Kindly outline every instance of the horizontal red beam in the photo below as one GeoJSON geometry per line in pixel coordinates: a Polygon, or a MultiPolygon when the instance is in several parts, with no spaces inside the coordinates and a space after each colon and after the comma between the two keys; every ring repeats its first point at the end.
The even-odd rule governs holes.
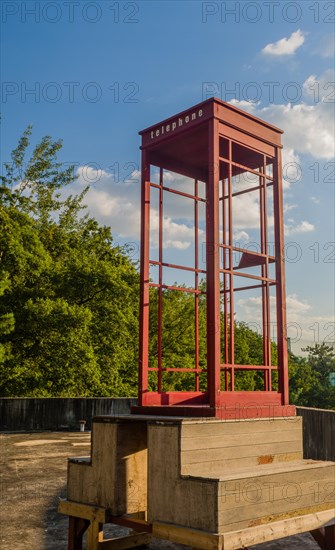
{"type": "Polygon", "coordinates": [[[160,371],[161,372],[181,372],[198,373],[207,372],[207,369],[186,368],[177,368],[179,367],[171,368],[166,368],[150,367],[149,366],[148,371],[156,372],[160,371]]]}
{"type": "Polygon", "coordinates": [[[273,418],[279,417],[288,418],[288,421],[295,421],[291,417],[296,417],[296,407],[293,405],[269,404],[253,403],[242,405],[235,403],[233,405],[227,406],[220,406],[216,409],[208,405],[204,406],[150,406],[136,406],[131,409],[132,414],[150,415],[159,416],[181,417],[203,419],[213,417],[222,420],[243,420],[255,418],[266,418],[271,422],[273,418]]]}
{"type": "Polygon", "coordinates": [[[165,284],[161,285],[157,283],[151,283],[150,281],[149,285],[150,287],[161,288],[159,287],[170,290],[174,290],[183,292],[187,292],[196,294],[200,295],[201,294],[206,294],[206,292],[204,291],[194,289],[186,287],[180,287],[170,286],[165,284]]]}
{"type": "Polygon", "coordinates": [[[150,182],[149,182],[151,187],[153,187],[159,189],[182,196],[186,198],[189,198],[193,200],[202,202],[206,203],[206,199],[190,194],[170,188],[157,184],[150,182]]]}
{"type": "Polygon", "coordinates": [[[278,370],[278,366],[270,365],[245,365],[233,364],[235,365],[227,364],[223,364],[221,365],[220,366],[221,370],[230,370],[233,368],[236,370],[278,370]]]}
{"type": "Polygon", "coordinates": [[[164,392],[160,393],[156,392],[149,392],[143,393],[142,398],[142,405],[205,405],[208,401],[208,394],[203,392],[191,392],[164,392]]]}
{"type": "Polygon", "coordinates": [[[162,262],[161,262],[154,260],[149,260],[149,264],[158,266],[160,265],[163,267],[167,267],[177,269],[184,270],[196,273],[206,273],[206,271],[201,269],[178,265],[179,264],[173,264],[162,262]]]}
{"type": "MultiPolygon", "coordinates": [[[[234,287],[234,292],[254,289],[266,287],[266,283],[261,283],[263,284],[254,285],[250,285],[243,287],[234,287]]],[[[231,292],[229,288],[225,290],[220,290],[220,293],[223,294],[231,292]]],[[[277,283],[269,283],[269,286],[273,286],[277,283]]]]}
{"type": "Polygon", "coordinates": [[[249,172],[254,174],[255,175],[265,178],[272,181],[273,177],[262,172],[260,172],[244,165],[237,163],[226,158],[221,156],[219,156],[219,160],[227,164],[230,164],[241,169],[245,172],[249,172]]]}
{"type": "MultiPolygon", "coordinates": [[[[218,406],[231,406],[237,404],[241,406],[252,405],[281,405],[281,394],[275,391],[220,391],[218,399],[218,406]]],[[[155,405],[180,405],[184,406],[189,405],[209,405],[208,394],[203,392],[192,392],[182,391],[180,392],[147,392],[143,394],[142,405],[154,406],[155,405]]]]}
{"type": "Polygon", "coordinates": [[[241,277],[244,277],[252,279],[264,281],[270,283],[274,284],[273,285],[277,284],[276,280],[271,279],[266,277],[258,276],[250,274],[244,273],[229,269],[222,269],[224,268],[220,269],[220,273],[226,273],[234,275],[241,277]]]}
{"type": "Polygon", "coordinates": [[[274,256],[265,254],[265,253],[258,252],[244,248],[238,247],[231,245],[223,243],[220,243],[219,246],[220,248],[225,249],[231,250],[233,251],[245,253],[256,256],[267,258],[273,262],[275,262],[276,258],[274,256]]]}

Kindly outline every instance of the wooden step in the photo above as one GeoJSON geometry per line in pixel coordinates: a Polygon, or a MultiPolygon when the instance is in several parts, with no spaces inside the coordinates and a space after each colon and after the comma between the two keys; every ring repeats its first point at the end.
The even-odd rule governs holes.
{"type": "Polygon", "coordinates": [[[218,527],[220,532],[232,531],[250,527],[331,508],[335,503],[334,489],[335,469],[335,464],[330,462],[303,460],[291,464],[271,465],[237,474],[229,475],[228,473],[220,478],[218,504],[218,527]]]}
{"type": "Polygon", "coordinates": [[[260,466],[264,464],[279,463],[294,461],[303,458],[302,427],[302,417],[294,417],[290,419],[284,418],[263,419],[242,421],[197,422],[183,422],[181,428],[181,473],[185,475],[217,477],[226,470],[230,472],[251,467],[260,466]]]}
{"type": "Polygon", "coordinates": [[[70,460],[68,474],[68,501],[104,507],[114,516],[147,512],[149,524],[163,522],[189,529],[197,529],[207,533],[226,534],[290,519],[290,527],[295,525],[294,519],[331,510],[334,504],[335,463],[302,459],[302,417],[248,420],[170,419],[137,416],[136,420],[130,417],[102,417],[93,422],[91,457],[81,457],[70,460]]]}
{"type": "Polygon", "coordinates": [[[179,425],[148,423],[148,516],[150,522],[161,521],[216,533],[224,533],[331,509],[334,505],[335,463],[302,459],[302,453],[298,451],[298,458],[281,461],[278,444],[282,444],[281,435],[289,439],[284,444],[299,444],[301,431],[298,422],[291,432],[289,426],[279,420],[272,425],[274,429],[261,421],[245,424],[225,422],[205,425],[190,423],[179,425]],[[270,439],[276,439],[272,444],[274,460],[270,463],[255,463],[254,458],[266,449],[270,439]],[[235,436],[234,427],[241,437],[240,446],[235,436]],[[191,462],[192,453],[201,462],[191,462]],[[254,435],[258,438],[256,446],[252,445],[254,435]],[[206,436],[210,447],[206,450],[206,436]],[[263,444],[259,435],[265,438],[263,444]],[[215,441],[221,446],[215,448],[215,441]]]}

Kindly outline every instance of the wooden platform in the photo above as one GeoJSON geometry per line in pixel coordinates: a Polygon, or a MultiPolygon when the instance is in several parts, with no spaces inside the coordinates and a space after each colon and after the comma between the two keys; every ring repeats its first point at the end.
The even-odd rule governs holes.
{"type": "MultiPolygon", "coordinates": [[[[95,535],[88,534],[88,549],[117,548],[116,543],[102,539],[101,523],[108,522],[127,525],[135,530],[198,548],[236,549],[306,531],[313,531],[321,547],[327,549],[335,547],[334,520],[334,497],[335,463],[302,459],[302,417],[243,420],[188,419],[169,417],[148,417],[131,415],[122,417],[95,417],[93,424],[91,457],[68,460],[68,500],[60,505],[60,511],[74,518],[82,518],[89,530],[96,523],[95,535]],[[87,520],[88,509],[92,517],[94,510],[101,510],[99,518],[87,520]]],[[[72,518],[72,541],[81,538],[85,524],[75,524],[72,518]]],[[[121,548],[135,546],[137,539],[133,536],[121,548]]],[[[69,548],[81,548],[70,541],[69,548]]]]}

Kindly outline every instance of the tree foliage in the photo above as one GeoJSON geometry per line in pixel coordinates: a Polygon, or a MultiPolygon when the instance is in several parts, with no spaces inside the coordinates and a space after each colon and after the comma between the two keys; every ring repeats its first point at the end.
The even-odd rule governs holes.
{"type": "Polygon", "coordinates": [[[12,163],[5,164],[5,175],[1,177],[0,200],[0,267],[2,296],[0,314],[1,343],[0,396],[49,396],[130,395],[135,393],[137,365],[136,337],[138,318],[138,274],[135,266],[118,246],[114,246],[110,228],[101,226],[93,219],[82,213],[86,188],[78,195],[65,197],[61,194],[64,188],[75,180],[73,167],[64,168],[56,159],[62,143],[45,136],[34,149],[30,159],[26,161],[32,128],[27,128],[12,155],[12,163]]]}
{"type": "Polygon", "coordinates": [[[309,346],[302,350],[308,353],[307,357],[293,357],[290,369],[290,396],[293,403],[303,406],[330,409],[335,409],[335,387],[334,383],[335,365],[335,354],[334,347],[324,343],[317,343],[313,346],[309,346]]]}

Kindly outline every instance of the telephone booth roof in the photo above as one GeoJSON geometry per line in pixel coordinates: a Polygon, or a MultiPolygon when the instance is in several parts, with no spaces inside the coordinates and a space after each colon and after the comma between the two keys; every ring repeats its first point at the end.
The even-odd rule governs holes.
{"type": "Polygon", "coordinates": [[[211,119],[218,119],[220,124],[220,134],[234,139],[248,145],[255,150],[266,152],[270,156],[274,156],[276,147],[282,147],[281,142],[282,130],[217,98],[211,98],[143,130],[139,133],[142,137],[142,149],[147,149],[150,153],[150,162],[158,166],[162,166],[175,172],[205,181],[208,169],[208,126],[207,122],[211,119]]]}

